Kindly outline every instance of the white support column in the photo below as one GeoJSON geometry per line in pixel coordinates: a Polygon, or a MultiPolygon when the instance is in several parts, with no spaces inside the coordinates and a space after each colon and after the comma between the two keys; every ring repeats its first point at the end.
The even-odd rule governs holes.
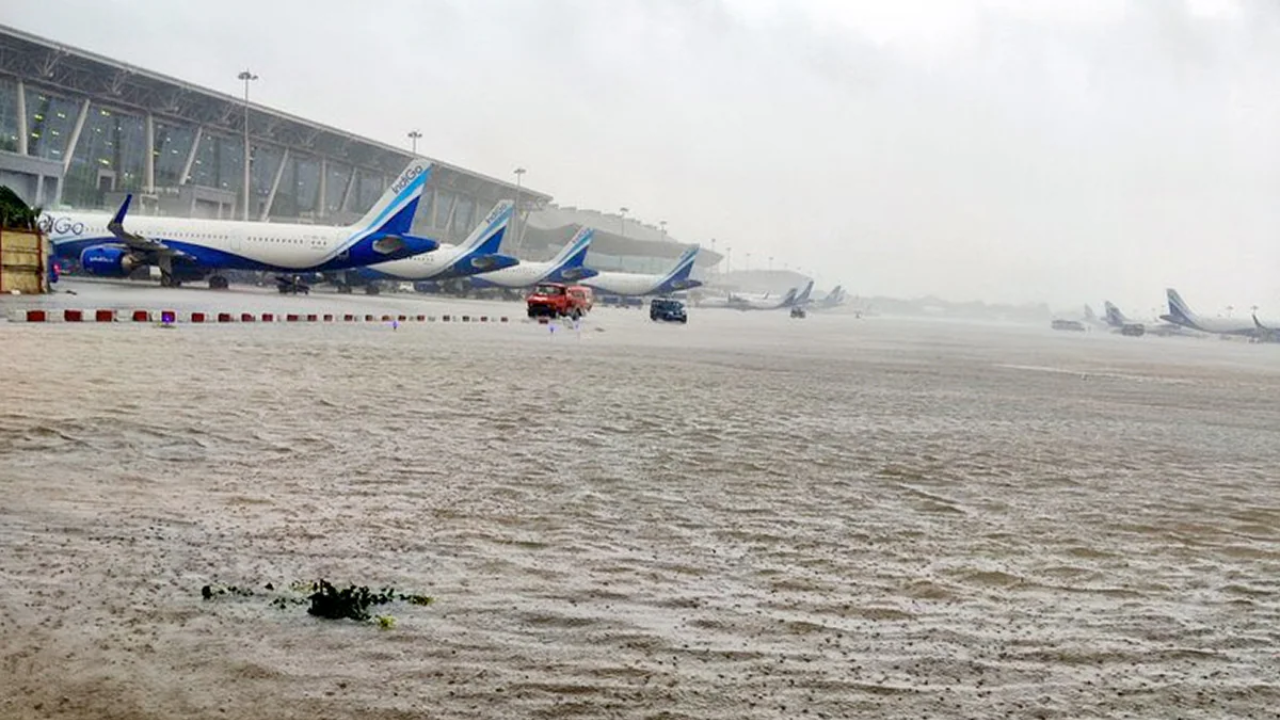
{"type": "Polygon", "coordinates": [[[80,111],[64,152],[64,175],[69,172],[77,147],[79,139],[91,108],[91,101],[86,97],[81,105],[80,111]]]}
{"type": "Polygon", "coordinates": [[[185,185],[189,183],[191,171],[203,136],[203,126],[197,126],[188,155],[184,164],[182,173],[179,180],[179,185],[185,185]]]}
{"type": "Polygon", "coordinates": [[[25,83],[21,80],[17,80],[17,107],[16,107],[18,126],[18,153],[22,155],[27,155],[28,151],[29,129],[26,109],[25,92],[25,83]]]}
{"type": "Polygon", "coordinates": [[[147,195],[156,193],[155,182],[155,125],[152,113],[148,112],[145,119],[145,144],[146,148],[144,160],[144,191],[147,195]]]}
{"type": "Polygon", "coordinates": [[[321,157],[319,166],[320,170],[318,194],[317,217],[323,220],[327,215],[327,158],[321,157]]]}
{"type": "Polygon", "coordinates": [[[458,197],[458,193],[450,193],[450,200],[448,209],[445,218],[445,223],[437,227],[439,227],[445,230],[444,236],[452,238],[452,227],[454,215],[458,197]]]}
{"type": "Polygon", "coordinates": [[[530,214],[530,210],[526,209],[516,214],[520,217],[518,235],[516,239],[516,248],[523,248],[523,241],[528,222],[528,218],[530,214]]]}
{"type": "Polygon", "coordinates": [[[288,148],[285,148],[279,165],[273,179],[269,194],[260,217],[260,221],[265,222],[268,220],[279,185],[290,157],[288,148]]]}
{"type": "Polygon", "coordinates": [[[342,203],[338,212],[346,212],[350,206],[351,197],[357,184],[358,170],[356,166],[352,165],[351,172],[347,182],[342,203]]]}

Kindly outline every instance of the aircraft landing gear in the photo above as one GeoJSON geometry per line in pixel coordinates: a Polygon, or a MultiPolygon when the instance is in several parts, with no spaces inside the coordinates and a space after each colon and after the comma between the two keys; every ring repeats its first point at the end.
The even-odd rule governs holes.
{"type": "Polygon", "coordinates": [[[379,295],[381,291],[381,287],[378,283],[374,281],[370,281],[368,285],[364,288],[367,295],[379,295]]]}
{"type": "Polygon", "coordinates": [[[309,286],[304,283],[300,277],[296,275],[290,276],[281,275],[276,278],[278,290],[282,294],[309,294],[309,286]]]}
{"type": "Polygon", "coordinates": [[[182,282],[171,274],[162,272],[160,282],[161,287],[170,288],[176,288],[181,286],[182,282]]]}
{"type": "Polygon", "coordinates": [[[352,288],[349,284],[342,283],[337,286],[337,292],[340,294],[352,294],[352,288]]]}
{"type": "Polygon", "coordinates": [[[219,290],[224,290],[229,288],[229,280],[225,277],[217,275],[214,275],[209,278],[209,285],[210,289],[219,290]]]}

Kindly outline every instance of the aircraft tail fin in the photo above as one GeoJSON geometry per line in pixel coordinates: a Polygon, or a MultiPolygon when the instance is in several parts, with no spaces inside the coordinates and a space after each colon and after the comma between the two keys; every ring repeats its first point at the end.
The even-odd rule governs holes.
{"type": "Polygon", "coordinates": [[[428,160],[419,158],[413,160],[362,218],[351,227],[356,230],[368,234],[376,233],[397,236],[410,234],[418,204],[434,164],[428,160]]]}
{"type": "Polygon", "coordinates": [[[777,307],[784,308],[793,306],[795,303],[797,295],[797,288],[790,288],[777,307]]]}
{"type": "Polygon", "coordinates": [[[793,299],[793,303],[797,305],[802,305],[809,302],[815,284],[813,280],[809,280],[800,293],[793,299]]]}
{"type": "Polygon", "coordinates": [[[1169,315],[1170,319],[1179,324],[1195,324],[1196,317],[1179,293],[1174,288],[1168,288],[1166,291],[1169,309],[1169,315]]]}
{"type": "Polygon", "coordinates": [[[1104,305],[1105,317],[1107,324],[1113,327],[1122,327],[1129,322],[1121,311],[1114,304],[1109,301],[1104,301],[1104,305]]]}
{"type": "Polygon", "coordinates": [[[472,250],[478,255],[490,255],[497,254],[505,237],[505,233],[514,213],[514,202],[510,200],[502,200],[496,204],[488,215],[471,233],[461,246],[465,250],[472,250]]]}
{"type": "Polygon", "coordinates": [[[687,280],[691,273],[698,254],[701,248],[695,245],[687,250],[682,254],[673,268],[667,275],[664,282],[676,282],[687,280]]]}
{"type": "Polygon", "coordinates": [[[594,234],[594,229],[584,226],[579,229],[572,238],[552,260],[553,268],[560,269],[578,267],[583,265],[594,234]]]}

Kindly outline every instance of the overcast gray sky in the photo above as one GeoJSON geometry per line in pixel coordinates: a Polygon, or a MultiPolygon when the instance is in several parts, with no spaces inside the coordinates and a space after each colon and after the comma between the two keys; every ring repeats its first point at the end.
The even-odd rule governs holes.
{"type": "Polygon", "coordinates": [[[665,220],[680,240],[733,246],[735,267],[752,251],[755,266],[774,260],[817,270],[824,285],[842,282],[854,293],[1013,301],[1045,300],[1062,307],[1109,298],[1139,314],[1163,303],[1163,287],[1176,285],[1197,310],[1258,304],[1280,318],[1280,14],[1273,0],[467,0],[157,3],[152,0],[48,0],[9,7],[6,21],[23,29],[235,94],[237,72],[248,66],[262,77],[253,87],[254,100],[395,144],[420,127],[426,153],[502,178],[519,164],[529,169],[524,181],[565,204],[613,210],[625,205],[645,221],[665,220]]]}

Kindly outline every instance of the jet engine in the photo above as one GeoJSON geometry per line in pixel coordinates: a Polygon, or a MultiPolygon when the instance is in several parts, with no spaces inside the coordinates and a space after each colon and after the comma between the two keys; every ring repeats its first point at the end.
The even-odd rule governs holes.
{"type": "Polygon", "coordinates": [[[145,264],[142,259],[132,254],[125,248],[99,245],[87,248],[81,253],[80,264],[84,271],[93,275],[120,278],[127,277],[138,268],[145,264]]]}

